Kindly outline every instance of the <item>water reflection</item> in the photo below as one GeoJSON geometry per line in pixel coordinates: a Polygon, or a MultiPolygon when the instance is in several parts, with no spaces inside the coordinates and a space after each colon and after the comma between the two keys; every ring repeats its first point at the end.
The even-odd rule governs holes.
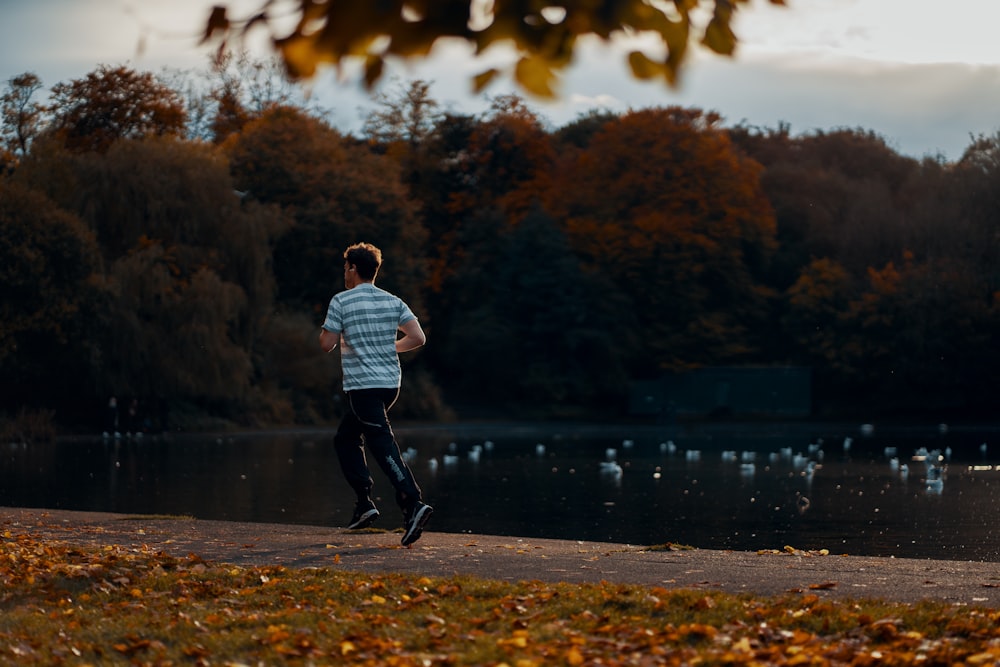
{"type": "MultiPolygon", "coordinates": [[[[897,437],[855,437],[832,433],[823,439],[788,435],[696,434],[664,439],[652,434],[627,438],[590,432],[538,435],[499,432],[487,439],[472,433],[425,430],[405,433],[406,456],[435,511],[433,530],[652,544],[672,542],[705,548],[748,550],[794,547],[860,555],[1000,560],[1000,537],[993,528],[1000,477],[1000,462],[991,462],[981,434],[909,434],[897,437]]],[[[187,514],[198,518],[343,526],[353,508],[353,495],[341,479],[329,435],[188,438],[5,445],[0,473],[0,504],[130,513],[187,514]]],[[[388,483],[375,471],[383,528],[401,524],[388,483]]]]}

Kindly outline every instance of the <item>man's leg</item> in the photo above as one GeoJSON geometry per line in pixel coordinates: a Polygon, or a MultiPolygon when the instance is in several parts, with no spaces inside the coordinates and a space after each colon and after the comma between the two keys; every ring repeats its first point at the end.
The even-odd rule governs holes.
{"type": "Polygon", "coordinates": [[[367,389],[348,392],[348,400],[353,414],[357,419],[364,436],[364,442],[380,467],[392,483],[396,491],[396,501],[405,513],[421,500],[422,494],[409,467],[403,459],[388,420],[388,412],[398,395],[398,389],[367,389]]]}
{"type": "Polygon", "coordinates": [[[343,418],[334,437],[334,445],[343,474],[348,483],[355,492],[359,501],[368,499],[373,485],[373,481],[367,463],[364,450],[364,439],[361,422],[352,412],[348,412],[343,418]]]}

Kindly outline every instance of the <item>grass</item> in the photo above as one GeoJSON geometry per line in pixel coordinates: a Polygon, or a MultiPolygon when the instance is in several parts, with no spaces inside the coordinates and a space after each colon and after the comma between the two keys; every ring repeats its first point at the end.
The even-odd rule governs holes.
{"type": "Polygon", "coordinates": [[[347,664],[370,665],[532,665],[755,664],[992,664],[1000,660],[1000,611],[934,602],[908,605],[869,600],[832,601],[813,594],[766,597],[614,584],[511,583],[472,577],[377,576],[323,568],[241,567],[114,546],[86,549],[6,531],[0,541],[0,662],[24,665],[97,664],[200,665],[347,664]]]}

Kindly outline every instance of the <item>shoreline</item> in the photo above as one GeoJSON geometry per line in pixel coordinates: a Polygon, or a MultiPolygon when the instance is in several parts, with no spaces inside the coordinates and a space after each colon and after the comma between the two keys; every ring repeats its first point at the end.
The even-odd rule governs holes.
{"type": "Polygon", "coordinates": [[[427,532],[412,548],[401,548],[397,532],[353,531],[321,526],[229,522],[178,517],[155,517],[106,513],[0,507],[3,532],[18,533],[81,547],[161,551],[181,558],[192,557],[244,567],[318,567],[371,574],[398,573],[440,577],[469,576],[498,580],[588,583],[612,582],[673,588],[689,588],[768,596],[811,595],[834,599],[880,599],[911,604],[927,599],[1000,609],[1000,563],[853,556],[787,549],[781,551],[749,552],[657,547],[578,541],[427,532]]]}

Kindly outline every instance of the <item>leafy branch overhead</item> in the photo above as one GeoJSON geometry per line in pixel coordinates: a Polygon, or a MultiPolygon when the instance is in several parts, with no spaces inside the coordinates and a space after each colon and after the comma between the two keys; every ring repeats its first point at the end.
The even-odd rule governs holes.
{"type": "MultiPolygon", "coordinates": [[[[381,78],[387,58],[417,59],[427,57],[438,39],[453,38],[469,43],[478,57],[494,46],[512,48],[517,58],[510,74],[523,90],[542,97],[554,97],[557,74],[571,64],[580,38],[595,37],[606,43],[621,37],[652,37],[659,47],[654,55],[635,48],[625,55],[632,75],[641,80],[661,79],[671,86],[676,85],[691,43],[697,41],[718,55],[733,55],[738,40],[731,27],[736,10],[751,0],[561,0],[528,2],[507,0],[385,0],[362,2],[346,0],[293,0],[295,25],[290,31],[274,25],[279,19],[274,0],[265,0],[264,5],[249,18],[232,18],[226,5],[215,5],[205,27],[203,42],[216,42],[223,51],[230,41],[259,26],[266,28],[292,79],[311,78],[321,64],[341,65],[348,60],[363,60],[365,86],[370,88],[381,78]]],[[[494,66],[474,75],[473,86],[477,93],[504,72],[494,66]]],[[[785,5],[785,0],[765,0],[774,5],[785,5]]]]}

